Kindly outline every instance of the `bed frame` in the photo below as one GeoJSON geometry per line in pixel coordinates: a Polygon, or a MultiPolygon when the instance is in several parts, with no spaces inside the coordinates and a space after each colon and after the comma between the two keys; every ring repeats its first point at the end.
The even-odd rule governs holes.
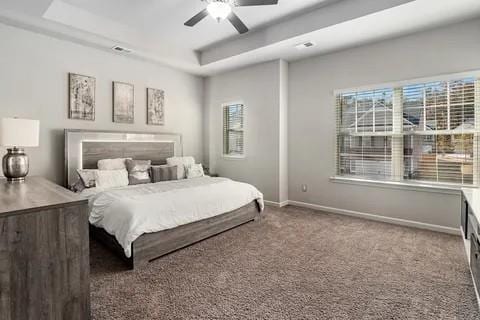
{"type": "MultiPolygon", "coordinates": [[[[139,160],[152,160],[153,164],[166,164],[166,158],[183,155],[182,144],[182,137],[178,134],[105,131],[90,131],[65,129],[65,186],[70,188],[78,179],[76,170],[82,168],[94,169],[99,159],[129,157],[139,160]]],[[[101,228],[90,225],[90,235],[105,245],[125,261],[130,269],[136,268],[162,256],[251,221],[259,219],[261,210],[257,202],[253,201],[249,204],[236,210],[217,216],[159,232],[143,234],[131,244],[131,257],[127,259],[123,249],[114,237],[101,228]]]]}
{"type": "Polygon", "coordinates": [[[206,239],[213,236],[251,221],[259,219],[260,215],[260,210],[256,202],[251,203],[234,211],[232,211],[218,216],[166,230],[158,232],[144,234],[134,241],[131,246],[131,258],[125,256],[124,249],[119,245],[114,236],[110,235],[104,229],[90,225],[90,232],[91,236],[108,247],[124,261],[130,269],[133,269],[146,264],[164,255],[206,239]]]}

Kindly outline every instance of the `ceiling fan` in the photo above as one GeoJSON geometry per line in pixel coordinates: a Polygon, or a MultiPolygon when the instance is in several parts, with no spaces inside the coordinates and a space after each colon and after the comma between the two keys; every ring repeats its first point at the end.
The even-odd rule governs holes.
{"type": "Polygon", "coordinates": [[[207,7],[183,24],[186,26],[192,27],[209,15],[219,22],[227,18],[241,35],[249,31],[247,27],[240,19],[232,10],[233,7],[253,6],[274,5],[278,4],[278,0],[201,0],[207,3],[207,7]]]}

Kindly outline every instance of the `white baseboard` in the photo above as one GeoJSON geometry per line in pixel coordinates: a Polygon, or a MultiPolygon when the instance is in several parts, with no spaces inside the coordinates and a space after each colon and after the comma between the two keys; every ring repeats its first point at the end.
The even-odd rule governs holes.
{"type": "Polygon", "coordinates": [[[302,202],[289,200],[287,204],[300,207],[308,208],[316,210],[345,215],[363,218],[387,223],[418,228],[423,229],[440,232],[457,235],[461,235],[460,229],[431,224],[396,218],[383,216],[367,213],[360,212],[349,210],[330,207],[313,204],[302,202]]]}
{"type": "Polygon", "coordinates": [[[270,206],[280,208],[288,205],[289,203],[289,201],[277,202],[272,201],[264,200],[264,204],[267,206],[270,206]]]}

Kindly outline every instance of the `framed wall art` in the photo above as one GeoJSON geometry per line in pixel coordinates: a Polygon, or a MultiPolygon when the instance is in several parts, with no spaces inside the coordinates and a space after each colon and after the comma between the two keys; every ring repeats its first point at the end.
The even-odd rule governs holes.
{"type": "Polygon", "coordinates": [[[147,88],[147,125],[165,125],[165,112],[164,108],[165,104],[165,96],[164,91],[159,89],[147,88]]]}
{"type": "Polygon", "coordinates": [[[131,84],[120,82],[113,82],[113,122],[120,123],[134,123],[134,86],[131,84]]]}
{"type": "Polygon", "coordinates": [[[95,96],[96,82],[95,78],[88,76],[71,73],[69,73],[69,118],[72,119],[88,120],[95,121],[95,96]]]}

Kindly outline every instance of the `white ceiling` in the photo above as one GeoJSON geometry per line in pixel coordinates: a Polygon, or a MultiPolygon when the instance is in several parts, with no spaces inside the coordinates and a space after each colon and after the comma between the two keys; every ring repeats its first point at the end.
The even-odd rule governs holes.
{"type": "Polygon", "coordinates": [[[480,0],[280,0],[277,6],[234,8],[237,14],[251,30],[247,35],[239,35],[227,20],[219,23],[208,17],[192,28],[186,27],[182,24],[205,7],[205,3],[199,0],[0,0],[0,22],[2,22],[106,50],[117,44],[128,47],[133,50],[132,56],[168,65],[201,75],[207,75],[250,64],[279,58],[293,60],[316,54],[324,53],[386,38],[414,32],[480,16],[480,0]],[[315,40],[317,47],[300,51],[293,46],[307,40],[315,40]]]}
{"type": "MultiPolygon", "coordinates": [[[[143,0],[139,1],[125,0],[61,0],[64,2],[87,11],[98,16],[130,27],[158,41],[172,42],[176,45],[195,50],[208,46],[214,43],[237,35],[236,31],[228,21],[224,21],[219,24],[213,19],[208,17],[192,28],[186,27],[182,24],[206,7],[206,3],[199,0],[143,0]]],[[[273,21],[293,15],[306,9],[321,5],[325,0],[280,0],[278,5],[271,6],[241,7],[234,8],[234,12],[240,17],[249,28],[253,29],[269,24],[273,21]]]]}

